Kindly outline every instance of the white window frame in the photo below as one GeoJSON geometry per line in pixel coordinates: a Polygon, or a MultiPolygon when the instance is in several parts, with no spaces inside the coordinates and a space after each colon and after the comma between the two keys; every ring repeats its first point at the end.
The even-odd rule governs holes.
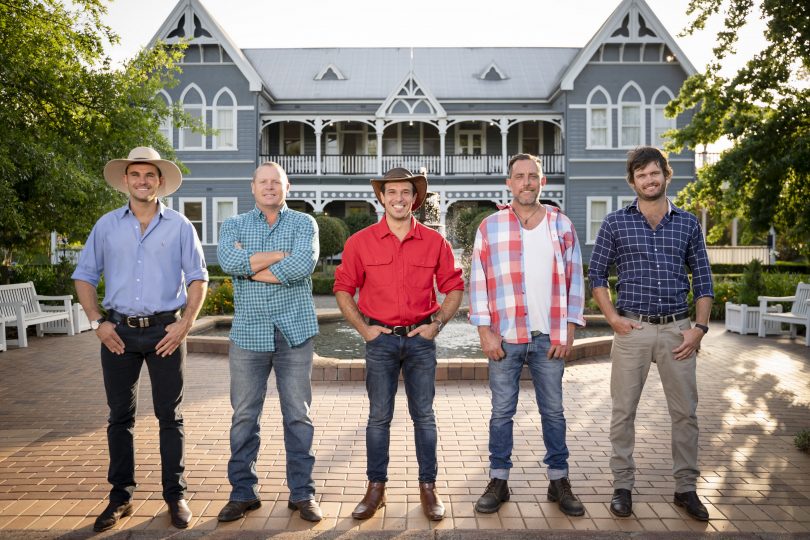
{"type": "Polygon", "coordinates": [[[586,103],[586,150],[612,148],[612,102],[609,93],[601,86],[596,86],[589,94],[586,103]],[[592,119],[593,111],[597,109],[601,109],[605,110],[606,122],[606,145],[595,145],[591,143],[592,119]],[[596,94],[601,94],[605,97],[606,103],[602,104],[595,104],[591,102],[596,94]]]}
{"type": "Polygon", "coordinates": [[[645,101],[644,94],[640,87],[633,81],[629,81],[622,89],[619,94],[617,110],[618,124],[618,142],[619,148],[626,149],[634,148],[644,144],[645,140],[645,109],[644,105],[645,101]],[[623,111],[625,107],[636,107],[638,110],[639,123],[638,127],[639,133],[639,137],[637,141],[632,141],[625,143],[623,136],[624,123],[623,120],[623,111]],[[624,101],[624,96],[630,88],[635,89],[639,96],[639,101],[624,101]]]}
{"type": "Polygon", "coordinates": [[[219,117],[220,111],[230,111],[232,118],[233,146],[228,146],[220,147],[219,142],[219,135],[214,135],[212,139],[212,145],[214,150],[221,150],[234,151],[238,150],[238,123],[237,119],[238,111],[238,103],[232,91],[224,86],[215,96],[213,102],[213,111],[212,120],[214,129],[219,129],[219,117]],[[230,96],[232,104],[222,106],[218,105],[219,99],[224,93],[230,96]]]}
{"type": "Polygon", "coordinates": [[[529,122],[537,124],[538,134],[536,151],[530,153],[540,156],[544,153],[541,151],[544,147],[544,136],[543,121],[535,120],[531,120],[527,121],[523,121],[518,124],[518,148],[522,153],[523,145],[523,139],[524,125],[529,122]]]}
{"type": "MultiPolygon", "coordinates": [[[[481,156],[487,155],[486,145],[487,146],[486,134],[487,126],[486,122],[477,120],[470,120],[468,121],[462,121],[455,124],[455,155],[464,155],[460,153],[461,146],[460,142],[462,134],[467,135],[472,135],[479,134],[481,137],[481,156]],[[478,129],[470,129],[460,127],[467,122],[476,122],[480,125],[478,129]]],[[[467,154],[470,156],[474,156],[474,154],[467,154]]]]}
{"type": "Polygon", "coordinates": [[[202,222],[201,226],[202,232],[202,238],[199,239],[202,244],[207,244],[207,218],[206,197],[178,197],[178,212],[185,216],[185,205],[188,203],[201,203],[202,222]]]}
{"type": "Polygon", "coordinates": [[[623,208],[633,202],[636,197],[633,195],[623,195],[621,196],[617,196],[617,209],[623,208]]]}
{"type": "Polygon", "coordinates": [[[596,202],[602,202],[606,204],[606,210],[605,214],[606,216],[612,212],[612,197],[608,196],[588,196],[586,199],[586,244],[591,245],[595,244],[596,236],[592,236],[591,232],[592,218],[592,205],[596,202]]]}
{"type": "Polygon", "coordinates": [[[219,202],[229,202],[233,203],[234,215],[238,214],[238,197],[212,197],[212,218],[213,226],[212,230],[213,244],[218,244],[219,238],[219,224],[220,220],[219,211],[219,202]]]}
{"type": "MultiPolygon", "coordinates": [[[[656,132],[660,126],[658,126],[656,121],[657,113],[659,110],[663,112],[667,104],[658,104],[657,101],[661,94],[665,94],[669,96],[668,102],[675,98],[673,94],[667,87],[662,86],[654,94],[651,101],[651,145],[661,149],[664,140],[658,140],[656,132]]],[[[661,131],[666,131],[677,127],[677,121],[676,117],[671,119],[666,119],[667,124],[665,129],[661,131]]]]}
{"type": "MultiPolygon", "coordinates": [[[[285,132],[289,129],[294,130],[296,126],[286,123],[288,122],[279,122],[279,155],[296,155],[294,154],[286,154],[285,149],[285,132]]],[[[297,155],[305,155],[304,124],[299,122],[295,122],[299,131],[299,138],[301,145],[301,153],[297,155]]]]}
{"type": "Polygon", "coordinates": [[[170,197],[162,197],[161,200],[165,206],[169,209],[173,209],[173,197],[168,196],[170,197]]]}
{"type": "MultiPolygon", "coordinates": [[[[190,110],[199,110],[203,125],[207,124],[206,105],[205,95],[199,87],[194,83],[190,83],[183,92],[180,99],[184,111],[187,112],[190,110]],[[201,100],[201,104],[185,104],[185,97],[192,89],[199,94],[201,100]]],[[[191,128],[183,128],[179,130],[179,142],[178,149],[183,150],[206,150],[206,136],[203,134],[199,134],[202,146],[188,146],[185,141],[186,133],[191,128]]]]}
{"type": "MultiPolygon", "coordinates": [[[[161,118],[160,128],[161,133],[167,141],[170,147],[174,148],[174,143],[173,130],[174,132],[173,118],[170,116],[161,118]],[[163,133],[165,129],[168,133],[163,133]]],[[[162,96],[165,100],[170,110],[172,106],[172,99],[168,93],[161,89],[156,94],[162,96]]]]}

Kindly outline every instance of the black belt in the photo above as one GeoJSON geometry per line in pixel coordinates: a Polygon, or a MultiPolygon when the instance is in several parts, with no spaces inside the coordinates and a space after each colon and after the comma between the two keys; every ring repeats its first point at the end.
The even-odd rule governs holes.
{"type": "Polygon", "coordinates": [[[123,323],[132,328],[144,328],[154,326],[160,323],[165,324],[170,324],[176,322],[177,318],[177,311],[168,311],[156,313],[148,316],[130,316],[117,312],[113,310],[109,310],[106,319],[117,324],[123,323]]]}
{"type": "Polygon", "coordinates": [[[432,318],[428,317],[421,321],[411,325],[388,325],[374,319],[369,318],[368,323],[370,325],[380,326],[391,330],[393,335],[401,336],[405,336],[413,330],[422,325],[429,324],[432,322],[432,318]]]}
{"type": "Polygon", "coordinates": [[[662,315],[648,315],[640,314],[620,309],[618,311],[619,315],[628,318],[651,324],[666,324],[671,322],[675,322],[689,318],[688,312],[683,312],[674,314],[662,315]]]}

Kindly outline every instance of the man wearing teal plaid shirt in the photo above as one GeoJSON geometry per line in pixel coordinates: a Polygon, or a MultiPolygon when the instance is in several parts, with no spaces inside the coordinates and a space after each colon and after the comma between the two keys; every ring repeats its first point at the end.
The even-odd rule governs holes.
{"type": "Polygon", "coordinates": [[[234,278],[235,313],[230,338],[230,392],[233,415],[230,435],[231,455],[228,466],[228,475],[232,488],[229,501],[218,515],[218,521],[234,521],[261,506],[256,469],[260,439],[260,418],[271,370],[275,371],[284,429],[287,481],[290,491],[288,508],[299,511],[301,518],[310,521],[321,521],[322,514],[315,499],[315,486],[312,475],[315,458],[312,451],[313,425],[310,415],[313,348],[312,338],[319,331],[313,302],[311,275],[319,255],[318,226],[311,216],[289,209],[285,201],[290,184],[285,172],[278,163],[267,162],[255,170],[251,186],[256,204],[254,210],[227,219],[221,227],[218,256],[221,267],[234,278]]]}

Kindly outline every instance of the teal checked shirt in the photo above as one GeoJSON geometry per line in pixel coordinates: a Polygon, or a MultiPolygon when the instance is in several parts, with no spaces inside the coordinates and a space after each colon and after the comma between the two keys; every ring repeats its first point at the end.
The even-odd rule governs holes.
{"type": "Polygon", "coordinates": [[[222,269],[233,277],[235,312],[230,338],[240,348],[254,351],[271,352],[275,350],[274,332],[277,327],[292,347],[300,345],[319,332],[313,299],[311,276],[319,255],[318,228],[313,217],[290,209],[284,204],[273,226],[268,224],[263,213],[257,208],[227,219],[221,226],[218,248],[218,258],[222,269]],[[281,284],[271,284],[249,280],[254,273],[250,266],[250,258],[255,252],[281,251],[289,253],[287,257],[270,266],[269,270],[280,280],[281,284]]]}

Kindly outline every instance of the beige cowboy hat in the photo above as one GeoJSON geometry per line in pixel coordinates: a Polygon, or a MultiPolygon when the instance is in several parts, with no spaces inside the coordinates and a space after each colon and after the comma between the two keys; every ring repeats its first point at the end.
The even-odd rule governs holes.
{"type": "Polygon", "coordinates": [[[382,193],[383,185],[388,182],[404,181],[408,181],[414,184],[416,191],[416,197],[411,209],[414,211],[421,207],[426,197],[427,187],[427,180],[425,174],[413,174],[405,168],[398,167],[390,170],[384,175],[382,179],[372,179],[371,183],[378,201],[383,204],[382,193]]]}
{"type": "Polygon", "coordinates": [[[105,165],[103,173],[105,179],[110,186],[119,191],[128,194],[129,192],[124,182],[124,178],[127,166],[133,163],[147,163],[157,166],[164,181],[157,194],[160,197],[168,196],[177,190],[182,182],[182,174],[177,165],[171,161],[162,159],[157,151],[150,147],[136,147],[129,154],[127,159],[115,159],[110,161],[105,165]]]}

